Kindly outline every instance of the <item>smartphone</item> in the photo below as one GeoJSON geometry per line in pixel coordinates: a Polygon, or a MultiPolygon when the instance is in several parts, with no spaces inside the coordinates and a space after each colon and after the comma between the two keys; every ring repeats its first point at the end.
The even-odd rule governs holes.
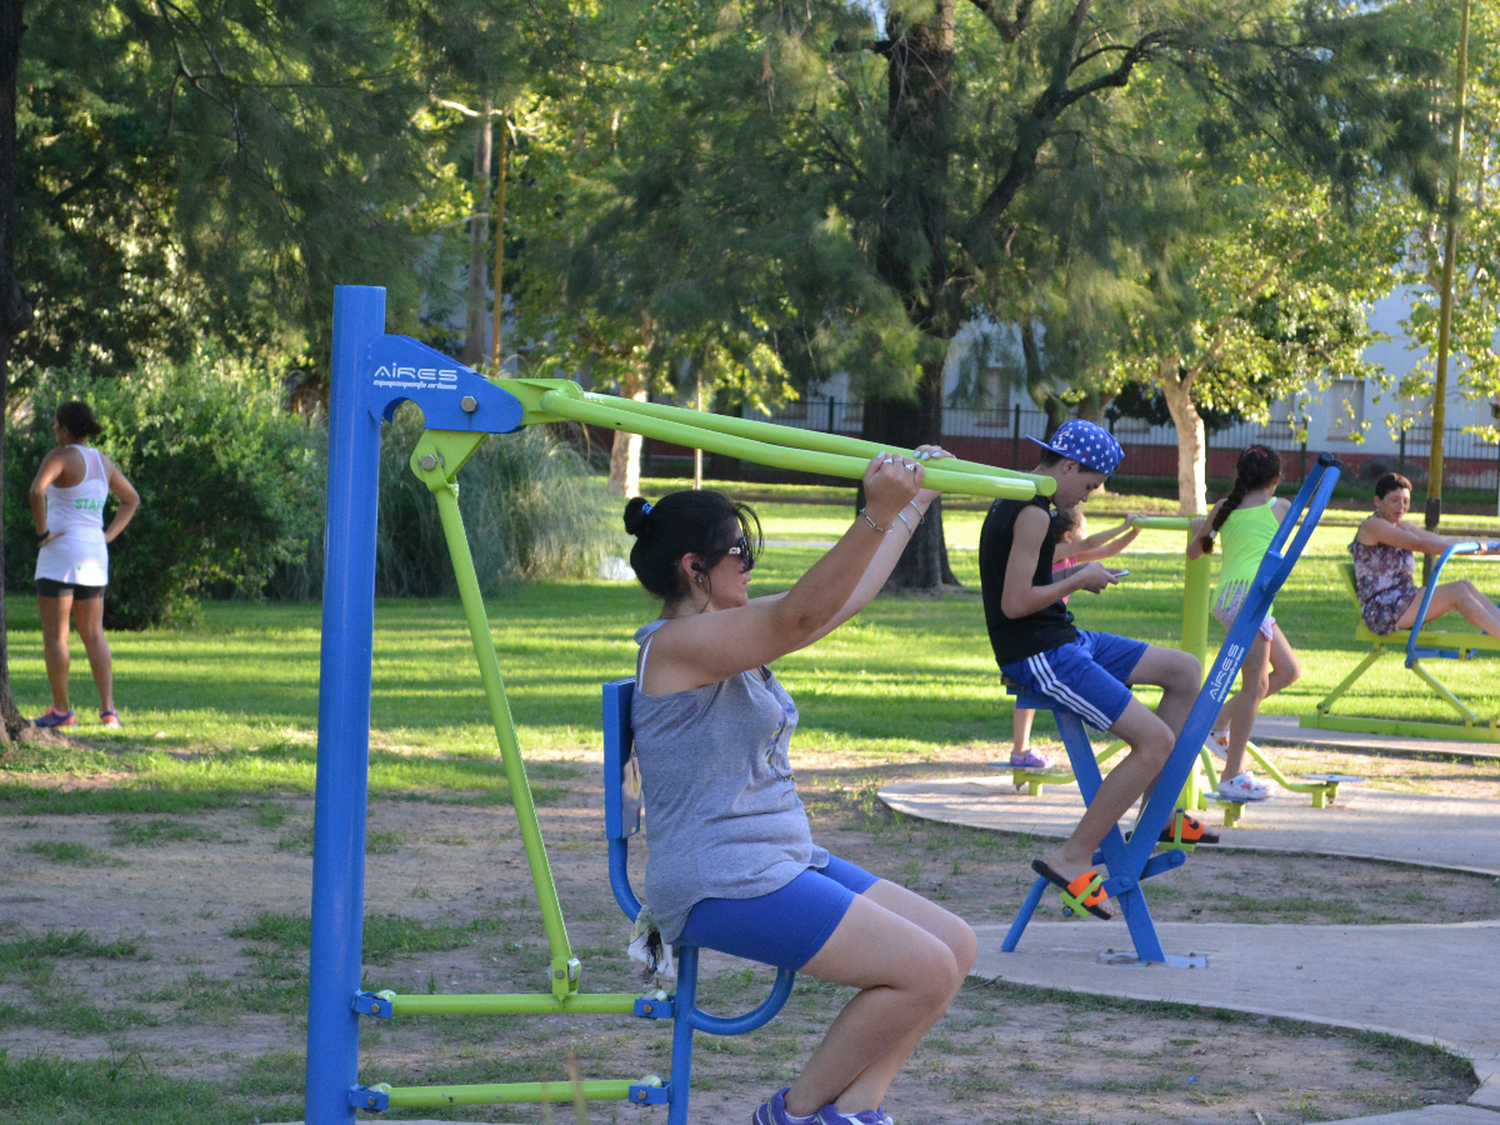
{"type": "Polygon", "coordinates": [[[1127,569],[1123,570],[1111,571],[1116,579],[1119,579],[1128,576],[1131,572],[1127,569]]]}

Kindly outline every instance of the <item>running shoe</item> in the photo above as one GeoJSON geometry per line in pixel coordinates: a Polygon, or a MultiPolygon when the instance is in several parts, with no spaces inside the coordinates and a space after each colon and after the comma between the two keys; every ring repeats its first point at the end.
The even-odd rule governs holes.
{"type": "Polygon", "coordinates": [[[789,1114],[785,1107],[785,1095],[789,1090],[789,1086],[776,1092],[770,1099],[759,1106],[752,1117],[752,1125],[821,1125],[823,1120],[822,1111],[811,1116],[800,1117],[789,1114]]]}
{"type": "Polygon", "coordinates": [[[1269,786],[1255,779],[1252,773],[1246,771],[1234,777],[1221,780],[1217,788],[1218,796],[1229,800],[1245,802],[1265,800],[1271,796],[1269,786]]]}
{"type": "Polygon", "coordinates": [[[839,1113],[832,1104],[822,1109],[816,1119],[819,1125],[894,1125],[893,1119],[887,1115],[882,1108],[863,1111],[851,1115],[839,1113]]]}
{"type": "Polygon", "coordinates": [[[34,726],[45,729],[75,726],[78,721],[73,710],[62,712],[57,711],[55,707],[51,707],[44,715],[34,720],[34,726]]]}
{"type": "Polygon", "coordinates": [[[1030,749],[1021,754],[1012,754],[1009,760],[1009,767],[1018,769],[1044,770],[1050,767],[1051,759],[1047,756],[1030,749]]]}
{"type": "Polygon", "coordinates": [[[100,718],[103,726],[109,729],[121,729],[122,723],[116,710],[112,709],[104,709],[100,711],[100,718]]]}

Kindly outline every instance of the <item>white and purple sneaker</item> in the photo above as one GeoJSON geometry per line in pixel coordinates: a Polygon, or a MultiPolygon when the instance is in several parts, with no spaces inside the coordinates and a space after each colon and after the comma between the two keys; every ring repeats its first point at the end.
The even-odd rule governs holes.
{"type": "Polygon", "coordinates": [[[894,1125],[894,1121],[879,1107],[851,1115],[839,1113],[833,1105],[823,1107],[816,1119],[820,1125],[894,1125]]]}
{"type": "Polygon", "coordinates": [[[785,1107],[785,1096],[789,1090],[789,1086],[776,1092],[770,1099],[759,1106],[752,1117],[752,1125],[819,1125],[822,1121],[822,1111],[811,1116],[798,1116],[788,1113],[785,1107]]]}
{"type": "Polygon", "coordinates": [[[1009,760],[1009,768],[1039,771],[1049,769],[1052,763],[1051,758],[1028,748],[1023,754],[1012,754],[1009,760]]]}

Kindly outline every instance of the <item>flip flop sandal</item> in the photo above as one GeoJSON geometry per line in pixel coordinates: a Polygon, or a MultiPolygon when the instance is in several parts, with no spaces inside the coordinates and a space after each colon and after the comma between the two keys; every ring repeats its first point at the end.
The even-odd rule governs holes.
{"type": "Polygon", "coordinates": [[[1043,860],[1034,860],[1031,865],[1035,872],[1060,888],[1060,896],[1068,913],[1086,911],[1101,919],[1110,920],[1115,916],[1103,909],[1101,904],[1109,897],[1102,887],[1103,878],[1092,869],[1070,882],[1052,869],[1043,860]]]}
{"type": "Polygon", "coordinates": [[[1220,842],[1220,836],[1212,829],[1207,827],[1193,817],[1186,814],[1184,810],[1176,810],[1172,818],[1164,828],[1159,838],[1161,843],[1205,844],[1216,844],[1220,842]],[[1177,837],[1180,829],[1180,839],[1177,837]]]}

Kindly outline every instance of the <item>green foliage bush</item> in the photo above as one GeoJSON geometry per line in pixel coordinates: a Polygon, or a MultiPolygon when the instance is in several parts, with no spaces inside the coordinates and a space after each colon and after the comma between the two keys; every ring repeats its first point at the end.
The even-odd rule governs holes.
{"type": "Polygon", "coordinates": [[[26,492],[44,453],[54,444],[53,420],[57,404],[75,398],[89,403],[105,429],[95,443],[130,480],[143,498],[139,512],[111,547],[110,590],[106,602],[106,625],[116,628],[146,628],[190,609],[198,597],[260,595],[277,567],[304,556],[320,531],[320,506],[309,499],[322,495],[325,429],[280,409],[280,385],[261,369],[201,352],[183,364],[151,363],[124,379],[93,377],[82,363],[40,372],[30,393],[10,420],[6,456],[6,579],[12,589],[30,587],[37,555],[26,492]]]}
{"type": "MultiPolygon", "coordinates": [[[[280,385],[260,368],[203,354],[181,365],[155,364],[119,379],[93,377],[81,364],[45,371],[10,418],[6,465],[6,579],[11,589],[30,590],[37,556],[26,492],[42,457],[53,444],[52,421],[58,403],[76,398],[90,403],[105,430],[96,443],[121,469],[143,496],[140,511],[112,547],[106,623],[113,628],[147,628],[189,611],[200,597],[316,598],[321,594],[327,434],[320,420],[306,420],[282,410],[280,385]]],[[[584,459],[549,429],[535,427],[486,441],[460,474],[460,501],[482,590],[494,595],[518,580],[585,576],[605,553],[619,549],[616,508],[584,459]]],[[[434,499],[409,470],[408,457],[423,427],[419,410],[405,405],[382,435],[376,594],[382,597],[453,596],[457,591],[434,499]]]]}
{"type": "MultiPolygon", "coordinates": [[[[486,440],[460,472],[459,504],[482,591],[497,594],[515,580],[585,576],[617,543],[618,513],[602,479],[592,475],[584,459],[547,427],[530,427],[486,440]]],[[[429,489],[411,471],[407,460],[422,430],[420,411],[409,405],[399,409],[395,422],[383,431],[376,583],[379,597],[454,596],[457,590],[436,506],[429,489]]]]}

